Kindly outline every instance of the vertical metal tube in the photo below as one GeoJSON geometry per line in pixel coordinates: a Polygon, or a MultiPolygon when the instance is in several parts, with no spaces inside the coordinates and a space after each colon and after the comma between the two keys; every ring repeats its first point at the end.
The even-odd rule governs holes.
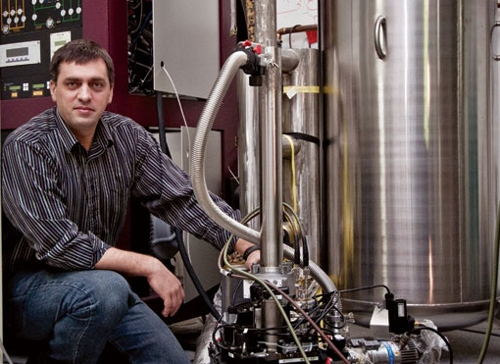
{"type": "MultiPolygon", "coordinates": [[[[294,50],[300,60],[299,65],[293,71],[283,74],[282,83],[283,87],[282,108],[283,132],[297,138],[296,142],[301,149],[295,148],[296,155],[293,161],[284,154],[283,169],[283,201],[296,208],[302,222],[308,242],[309,250],[309,258],[316,263],[320,262],[321,252],[326,252],[320,246],[320,220],[321,214],[319,194],[320,180],[320,169],[319,158],[320,154],[319,133],[320,124],[318,102],[319,102],[318,83],[319,50],[315,49],[306,48],[294,50]],[[296,192],[295,197],[293,190],[295,186],[296,192]],[[294,168],[297,175],[292,174],[294,168]]],[[[286,58],[286,53],[282,53],[282,66],[284,66],[286,58]]]]}
{"type": "MultiPolygon", "coordinates": [[[[280,53],[277,47],[276,16],[276,0],[255,0],[256,28],[256,42],[261,43],[263,55],[269,63],[263,81],[259,96],[260,118],[261,152],[261,184],[262,188],[261,205],[261,250],[260,273],[264,275],[271,275],[279,270],[278,266],[282,261],[281,237],[282,233],[282,155],[281,96],[281,62],[280,53]]],[[[275,304],[269,301],[263,303],[262,309],[266,327],[279,327],[281,320],[275,304]]],[[[266,337],[266,341],[270,343],[277,343],[277,337],[270,332],[266,337]]],[[[275,351],[275,346],[271,345],[268,350],[275,351]]]]}
{"type": "Polygon", "coordinates": [[[261,272],[276,271],[282,260],[281,238],[282,232],[282,161],[281,138],[282,134],[281,119],[281,55],[277,45],[276,20],[276,1],[256,0],[255,4],[256,24],[256,41],[262,45],[262,51],[269,64],[267,68],[259,96],[260,114],[262,203],[261,209],[262,225],[261,256],[261,272]]]}
{"type": "MultiPolygon", "coordinates": [[[[249,76],[240,71],[238,78],[238,101],[240,116],[240,122],[238,130],[238,170],[240,195],[239,200],[242,216],[245,216],[261,206],[260,173],[260,157],[259,118],[259,87],[249,86],[249,76]]],[[[250,221],[247,225],[256,231],[260,231],[261,223],[260,217],[256,217],[250,221]]]]}

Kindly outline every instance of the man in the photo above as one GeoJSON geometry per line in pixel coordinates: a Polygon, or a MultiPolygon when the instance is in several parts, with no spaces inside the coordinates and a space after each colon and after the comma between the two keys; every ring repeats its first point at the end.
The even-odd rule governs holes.
{"type": "MultiPolygon", "coordinates": [[[[182,284],[157,258],[115,248],[130,197],[134,196],[154,215],[221,248],[230,235],[211,221],[196,202],[187,175],[164,155],[152,136],[143,128],[128,118],[105,111],[113,96],[114,72],[113,62],[107,52],[93,41],[75,39],[54,53],[50,68],[51,75],[50,90],[56,108],[45,111],[14,131],[5,142],[2,159],[3,210],[8,221],[18,233],[16,238],[8,235],[4,240],[6,263],[4,268],[8,277],[5,302],[7,327],[20,338],[47,342],[44,360],[50,363],[96,363],[106,344],[110,344],[127,355],[131,363],[190,363],[180,345],[164,323],[130,289],[124,276],[143,276],[165,304],[161,315],[168,317],[176,313],[184,298],[182,284]]],[[[249,266],[260,259],[260,253],[248,241],[232,239],[232,248],[242,254],[247,251],[249,266]]],[[[238,219],[239,214],[214,195],[217,205],[231,217],[238,219]]]]}

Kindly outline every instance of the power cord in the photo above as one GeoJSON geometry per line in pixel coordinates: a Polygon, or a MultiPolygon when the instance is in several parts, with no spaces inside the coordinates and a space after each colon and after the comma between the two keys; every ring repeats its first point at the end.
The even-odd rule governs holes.
{"type": "MultiPolygon", "coordinates": [[[[179,107],[185,127],[188,129],[188,125],[187,122],[182,105],[180,98],[180,96],[178,92],[174,82],[170,74],[166,68],[164,63],[162,60],[161,65],[161,69],[164,71],[168,78],[174,90],[174,91],[179,107]]],[[[188,150],[190,154],[191,152],[191,144],[190,135],[188,131],[187,133],[188,145],[188,150]]]]}

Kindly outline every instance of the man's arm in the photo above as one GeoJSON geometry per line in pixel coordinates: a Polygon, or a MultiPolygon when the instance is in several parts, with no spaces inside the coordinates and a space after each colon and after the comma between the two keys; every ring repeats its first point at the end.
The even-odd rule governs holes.
{"type": "MultiPolygon", "coordinates": [[[[164,264],[154,257],[112,247],[107,250],[99,261],[95,264],[96,269],[115,271],[125,275],[146,277],[151,288],[162,298],[164,305],[162,313],[165,317],[172,316],[178,311],[184,299],[185,294],[181,283],[174,274],[167,269],[164,264]]],[[[242,255],[248,248],[253,246],[254,244],[239,238],[235,244],[235,250],[242,255]]],[[[249,270],[253,264],[260,262],[260,251],[257,250],[251,253],[248,257],[245,264],[249,270]]]]}
{"type": "Polygon", "coordinates": [[[162,298],[164,305],[162,315],[166,317],[174,315],[180,307],[184,299],[185,294],[181,283],[174,274],[169,271],[161,261],[151,256],[123,250],[111,247],[104,254],[95,266],[96,269],[116,271],[125,275],[146,277],[150,287],[162,298]]]}

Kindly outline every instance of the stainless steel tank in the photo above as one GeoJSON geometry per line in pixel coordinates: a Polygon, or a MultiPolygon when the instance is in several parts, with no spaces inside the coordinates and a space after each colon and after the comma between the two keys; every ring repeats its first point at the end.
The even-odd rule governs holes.
{"type": "MultiPolygon", "coordinates": [[[[491,278],[493,245],[498,197],[496,175],[492,168],[498,161],[498,135],[493,133],[490,105],[490,30],[494,20],[496,1],[486,0],[401,0],[323,0],[320,4],[325,97],[326,235],[329,246],[327,269],[339,288],[352,288],[380,284],[386,284],[395,295],[408,301],[410,316],[432,319],[441,330],[472,325],[486,318],[491,278]]],[[[382,301],[384,293],[382,289],[371,289],[344,296],[344,309],[355,311],[361,323],[366,323],[375,303],[382,301]]]]}

